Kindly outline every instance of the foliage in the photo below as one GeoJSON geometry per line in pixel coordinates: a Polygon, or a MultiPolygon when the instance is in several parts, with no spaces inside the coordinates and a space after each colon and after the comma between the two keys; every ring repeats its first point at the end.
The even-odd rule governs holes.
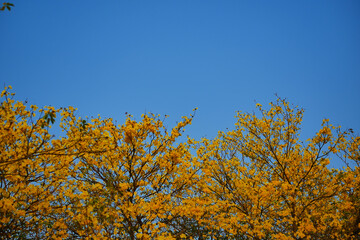
{"type": "Polygon", "coordinates": [[[11,11],[11,7],[14,7],[14,4],[6,2],[4,2],[2,8],[1,6],[0,11],[3,11],[7,9],[9,11],[11,11]]]}
{"type": "Polygon", "coordinates": [[[111,119],[83,119],[76,116],[75,108],[28,107],[22,102],[16,102],[8,86],[1,94],[2,100],[0,108],[0,238],[5,239],[360,239],[360,233],[360,169],[360,138],[354,135],[352,131],[344,131],[325,120],[316,135],[305,142],[300,141],[300,134],[303,109],[296,107],[291,107],[287,101],[279,98],[266,109],[257,104],[259,115],[238,112],[234,131],[219,132],[217,138],[197,140],[181,138],[185,127],[191,124],[193,116],[185,117],[169,131],[164,125],[165,118],[152,114],[145,114],[138,122],[129,114],[124,124],[118,124],[111,119]],[[343,169],[329,169],[328,163],[341,159],[347,166],[343,169]],[[62,130],[63,137],[55,137],[50,131],[56,122],[62,130]]]}

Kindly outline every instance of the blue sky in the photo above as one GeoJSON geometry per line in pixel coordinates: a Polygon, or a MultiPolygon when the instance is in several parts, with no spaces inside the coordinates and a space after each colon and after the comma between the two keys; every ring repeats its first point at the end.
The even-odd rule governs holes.
{"type": "Polygon", "coordinates": [[[129,112],[138,120],[143,112],[151,112],[170,116],[167,124],[172,125],[184,115],[190,115],[194,106],[199,108],[192,126],[186,132],[195,138],[215,136],[218,130],[232,128],[235,121],[234,116],[236,111],[254,111],[256,101],[264,105],[276,99],[274,93],[306,109],[303,126],[305,139],[312,136],[319,127],[323,118],[329,118],[331,123],[360,132],[360,2],[356,0],[350,1],[300,1],[164,0],[122,0],[110,1],[78,0],[36,0],[26,1],[12,0],[15,5],[12,11],[0,12],[0,75],[1,85],[12,85],[19,100],[28,100],[30,104],[64,107],[70,105],[78,108],[80,116],[94,116],[111,117],[122,123],[125,118],[125,112],[129,112]]]}

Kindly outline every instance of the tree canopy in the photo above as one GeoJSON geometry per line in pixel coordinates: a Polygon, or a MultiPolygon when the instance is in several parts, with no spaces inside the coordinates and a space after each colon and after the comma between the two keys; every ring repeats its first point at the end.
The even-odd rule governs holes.
{"type": "Polygon", "coordinates": [[[318,131],[310,140],[301,141],[300,132],[304,110],[293,106],[279,97],[266,108],[257,103],[257,114],[237,112],[235,129],[219,133],[217,137],[210,139],[181,138],[186,127],[191,124],[194,114],[182,118],[171,130],[166,127],[161,116],[148,113],[138,120],[128,114],[125,123],[119,125],[112,119],[83,119],[76,116],[76,110],[72,107],[63,108],[28,106],[24,102],[16,101],[10,87],[5,87],[1,94],[0,119],[0,238],[5,239],[212,239],[360,239],[360,138],[351,130],[344,131],[339,127],[332,126],[326,118],[318,131]],[[343,161],[345,169],[329,169],[330,161],[343,161]],[[63,136],[55,137],[51,129],[57,123],[63,132],[63,136]]]}

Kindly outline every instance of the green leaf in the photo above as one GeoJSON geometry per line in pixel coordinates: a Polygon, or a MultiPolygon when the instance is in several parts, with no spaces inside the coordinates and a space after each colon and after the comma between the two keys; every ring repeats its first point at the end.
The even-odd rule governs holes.
{"type": "Polygon", "coordinates": [[[86,121],[87,120],[82,120],[80,124],[80,131],[85,131],[86,127],[88,124],[86,121]]]}
{"type": "Polygon", "coordinates": [[[4,2],[2,7],[0,9],[1,11],[5,11],[3,10],[8,9],[10,11],[11,11],[11,7],[14,7],[14,4],[10,3],[4,2]]]}

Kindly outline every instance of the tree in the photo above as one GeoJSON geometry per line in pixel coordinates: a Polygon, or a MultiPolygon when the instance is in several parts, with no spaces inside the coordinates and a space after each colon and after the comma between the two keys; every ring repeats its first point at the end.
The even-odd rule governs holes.
{"type": "Polygon", "coordinates": [[[82,238],[88,235],[113,239],[140,239],[161,238],[168,239],[172,237],[169,230],[170,223],[176,220],[184,209],[182,202],[182,196],[191,194],[191,185],[195,184],[198,167],[189,151],[189,145],[183,143],[175,144],[176,139],[180,136],[185,126],[191,123],[192,117],[186,117],[169,132],[164,128],[163,123],[156,115],[143,115],[142,120],[138,122],[128,117],[124,125],[118,126],[109,119],[104,121],[101,126],[95,125],[94,130],[89,127],[85,135],[89,138],[77,147],[86,149],[95,146],[106,151],[102,154],[84,154],[79,160],[74,172],[75,185],[72,198],[76,197],[75,208],[71,214],[72,220],[69,229],[73,229],[73,235],[82,238]],[[101,141],[97,141],[97,136],[105,136],[101,141]],[[97,135],[93,135],[97,131],[97,135]]]}
{"type": "MultiPolygon", "coordinates": [[[[13,99],[14,94],[9,92],[10,87],[4,90],[0,95],[5,100],[1,103],[0,112],[0,133],[1,137],[0,146],[1,155],[0,166],[0,235],[6,239],[17,238],[21,239],[31,237],[37,239],[42,238],[59,230],[49,219],[50,215],[60,211],[63,206],[55,205],[55,197],[61,195],[64,190],[64,183],[68,176],[68,168],[73,162],[75,154],[72,150],[73,143],[67,139],[54,139],[49,130],[57,114],[67,115],[71,116],[73,112],[63,109],[56,110],[51,107],[46,107],[38,111],[40,117],[36,118],[37,106],[31,106],[29,111],[22,102],[15,102],[13,99]]],[[[60,232],[58,236],[63,236],[60,232]]]]}
{"type": "Polygon", "coordinates": [[[343,172],[327,169],[331,155],[338,152],[345,141],[346,133],[324,121],[322,127],[316,136],[304,143],[299,140],[303,110],[298,108],[291,108],[285,100],[279,98],[275,103],[270,103],[271,109],[265,110],[259,103],[257,106],[260,113],[260,117],[254,114],[238,113],[237,118],[236,129],[225,133],[220,132],[218,137],[212,141],[204,140],[202,151],[202,158],[205,164],[204,177],[210,197],[218,208],[214,218],[209,220],[212,226],[218,226],[234,238],[244,236],[249,239],[344,239],[349,237],[349,231],[341,231],[342,220],[338,208],[341,204],[338,197],[344,192],[341,183],[343,179],[343,172]]]}
{"type": "Polygon", "coordinates": [[[191,186],[195,184],[197,173],[199,168],[189,150],[190,145],[186,143],[176,143],[176,139],[181,135],[185,126],[191,124],[193,116],[185,117],[169,132],[163,125],[163,121],[157,116],[151,114],[143,116],[142,121],[138,122],[128,117],[124,125],[118,126],[110,119],[95,118],[88,122],[80,118],[76,118],[72,107],[57,109],[50,107],[38,110],[40,117],[36,118],[37,107],[32,105],[28,111],[22,102],[16,102],[12,99],[13,95],[7,87],[2,93],[3,100],[0,111],[1,133],[0,192],[0,234],[6,238],[24,238],[44,239],[56,237],[63,239],[92,237],[109,238],[146,239],[156,237],[171,238],[171,223],[181,216],[187,215],[182,199],[192,194],[191,186]],[[56,139],[49,132],[58,114],[61,115],[60,125],[66,136],[56,139]]]}
{"type": "MultiPolygon", "coordinates": [[[[344,142],[341,146],[342,151],[340,151],[339,156],[345,163],[347,167],[346,171],[343,174],[343,179],[342,183],[343,191],[340,196],[340,200],[341,204],[339,206],[340,215],[342,226],[342,231],[344,234],[349,236],[348,239],[360,239],[360,137],[353,134],[349,141],[344,142]]],[[[354,133],[351,129],[348,133],[354,133]]]]}

